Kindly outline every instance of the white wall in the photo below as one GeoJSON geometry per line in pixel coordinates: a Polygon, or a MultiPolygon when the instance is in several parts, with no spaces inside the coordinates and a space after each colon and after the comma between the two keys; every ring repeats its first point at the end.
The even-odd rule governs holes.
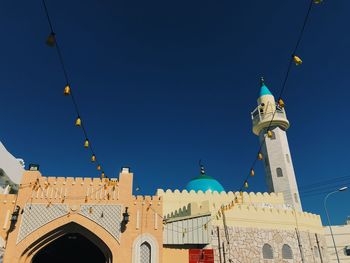
{"type": "MultiPolygon", "coordinates": [[[[350,256],[346,256],[345,253],[345,246],[350,246],[350,224],[345,224],[347,225],[333,226],[332,225],[332,229],[337,249],[340,261],[340,262],[344,263],[348,262],[350,263],[350,256]]],[[[332,239],[328,225],[324,227],[328,253],[330,259],[330,263],[337,262],[335,251],[332,239]]]]}

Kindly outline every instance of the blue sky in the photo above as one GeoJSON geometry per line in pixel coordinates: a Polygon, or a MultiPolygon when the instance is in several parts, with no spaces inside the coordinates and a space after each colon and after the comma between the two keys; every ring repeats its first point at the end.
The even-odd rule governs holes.
{"type": "MultiPolygon", "coordinates": [[[[308,1],[172,1],[87,1],[48,0],[48,5],[72,83],[90,139],[109,176],[117,176],[121,166],[130,166],[134,174],[135,185],[140,185],[142,194],[153,194],[157,188],[183,189],[187,182],[199,173],[198,160],[202,159],[206,167],[207,174],[217,178],[227,190],[239,190],[258,149],[258,139],[251,131],[250,112],[254,109],[259,90],[259,79],[263,74],[267,85],[274,94],[279,93],[289,58],[306,12],[308,1]]],[[[65,83],[55,51],[44,44],[49,31],[41,1],[2,2],[0,7],[1,53],[0,74],[1,84],[0,139],[15,156],[24,158],[27,163],[40,163],[42,174],[57,176],[98,176],[87,152],[82,146],[84,139],[80,130],[74,126],[75,113],[70,100],[62,95],[65,83]]],[[[288,136],[297,179],[300,189],[309,190],[305,186],[350,175],[348,166],[350,143],[348,133],[350,126],[348,112],[350,53],[350,39],[347,28],[350,23],[350,1],[325,1],[320,5],[314,6],[298,53],[304,62],[302,66],[293,68],[283,97],[291,125],[288,136]]],[[[329,208],[334,223],[341,224],[350,213],[348,203],[350,192],[335,195],[329,199],[329,208]]],[[[302,196],[304,210],[323,215],[323,194],[315,196],[302,196]]],[[[255,178],[250,181],[250,191],[266,191],[262,163],[257,163],[255,178]]],[[[349,186],[349,179],[338,183],[323,184],[322,192],[330,191],[343,184],[349,186]]]]}

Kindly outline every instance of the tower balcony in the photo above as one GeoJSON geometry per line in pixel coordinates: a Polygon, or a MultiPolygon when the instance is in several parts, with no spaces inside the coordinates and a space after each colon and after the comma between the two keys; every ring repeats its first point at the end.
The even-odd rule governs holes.
{"type": "Polygon", "coordinates": [[[252,121],[253,127],[253,133],[257,135],[261,132],[261,130],[270,126],[278,126],[285,130],[287,130],[288,129],[290,125],[288,120],[284,109],[278,106],[275,107],[275,111],[270,110],[272,111],[265,112],[258,106],[251,114],[252,121]]]}

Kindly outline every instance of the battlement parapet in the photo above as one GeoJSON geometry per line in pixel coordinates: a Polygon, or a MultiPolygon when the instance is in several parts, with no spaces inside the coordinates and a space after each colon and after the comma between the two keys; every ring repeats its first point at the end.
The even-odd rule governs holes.
{"type": "MultiPolygon", "coordinates": [[[[233,198],[236,196],[240,195],[240,192],[236,191],[237,192],[230,191],[226,192],[224,191],[220,192],[208,190],[204,192],[200,190],[196,192],[193,190],[190,191],[184,190],[181,191],[177,189],[174,190],[168,189],[164,191],[163,189],[157,189],[156,195],[159,196],[163,196],[169,198],[179,198],[186,199],[190,197],[199,197],[203,196],[208,197],[212,196],[214,197],[229,198],[233,198]]],[[[243,192],[243,197],[248,197],[252,199],[266,198],[270,199],[274,199],[278,202],[282,200],[283,198],[283,194],[281,193],[271,193],[263,192],[265,193],[257,192],[243,192]]]]}

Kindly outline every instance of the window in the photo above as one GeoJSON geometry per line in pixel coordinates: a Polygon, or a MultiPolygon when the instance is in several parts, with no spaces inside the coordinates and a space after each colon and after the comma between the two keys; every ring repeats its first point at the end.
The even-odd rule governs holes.
{"type": "Polygon", "coordinates": [[[350,256],[350,246],[346,246],[344,250],[344,252],[346,256],[350,256]]]}
{"type": "Polygon", "coordinates": [[[281,168],[279,167],[277,168],[276,169],[277,177],[283,177],[283,173],[281,168]]]}
{"type": "Polygon", "coordinates": [[[290,162],[290,158],[289,154],[286,154],[286,159],[289,164],[290,162]]]}
{"type": "Polygon", "coordinates": [[[151,263],[151,247],[149,243],[148,242],[144,242],[141,244],[140,251],[140,263],[151,263]]]}
{"type": "Polygon", "coordinates": [[[297,193],[294,193],[294,198],[296,203],[300,202],[299,201],[297,193]]]}
{"type": "Polygon", "coordinates": [[[159,262],[159,246],[156,239],[151,235],[147,233],[143,233],[138,236],[133,242],[132,249],[133,253],[132,254],[132,259],[131,263],[155,263],[159,262]]]}
{"type": "Polygon", "coordinates": [[[286,244],[284,244],[282,248],[282,258],[285,259],[293,259],[293,254],[292,250],[290,246],[286,244]]]}
{"type": "Polygon", "coordinates": [[[265,259],[273,259],[273,250],[271,246],[272,245],[266,244],[265,243],[262,249],[263,255],[264,260],[265,259]]]}

